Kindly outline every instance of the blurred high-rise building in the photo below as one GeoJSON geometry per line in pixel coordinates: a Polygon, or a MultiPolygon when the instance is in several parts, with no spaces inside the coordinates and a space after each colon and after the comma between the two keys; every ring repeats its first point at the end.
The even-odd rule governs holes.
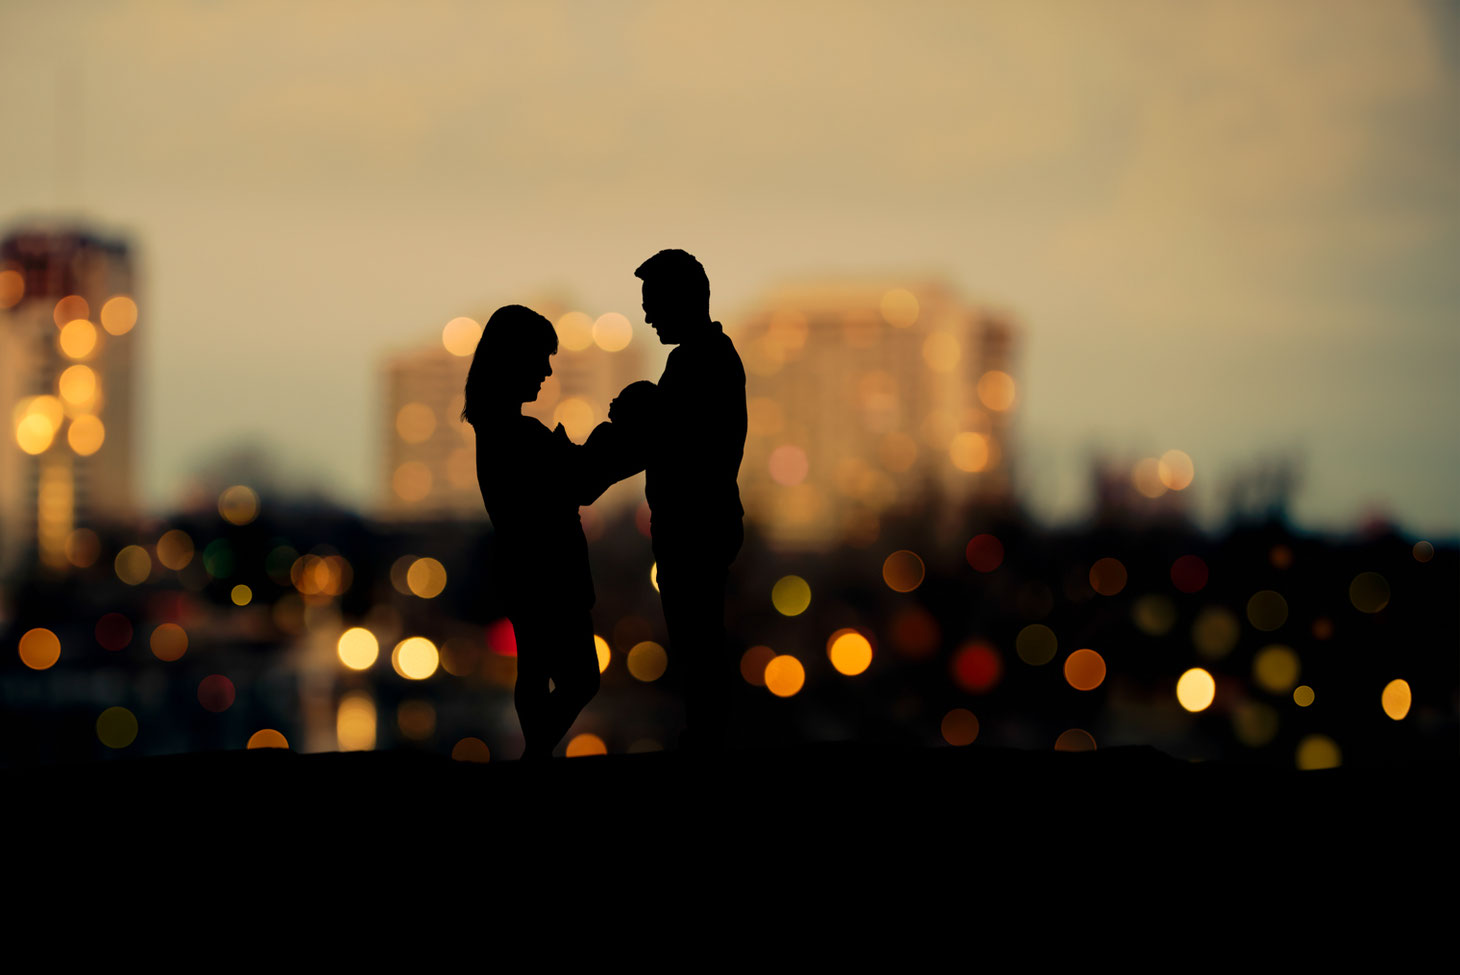
{"type": "Polygon", "coordinates": [[[51,569],[87,559],[96,542],[89,526],[130,521],[135,515],[134,473],[135,451],[134,394],[138,314],[133,259],[127,242],[82,229],[27,229],[11,232],[0,244],[0,402],[8,412],[10,430],[0,451],[0,575],[7,575],[34,559],[51,569]]]}
{"type": "MultiPolygon", "coordinates": [[[[486,315],[476,318],[454,318],[444,326],[440,340],[392,355],[385,364],[385,385],[382,514],[393,521],[484,517],[476,475],[474,430],[460,419],[467,373],[486,315]]],[[[642,339],[636,342],[628,318],[612,311],[594,318],[556,299],[529,304],[554,323],[559,337],[559,352],[550,359],[553,373],[544,384],[537,400],[523,410],[551,427],[561,422],[570,438],[581,444],[595,425],[606,418],[608,404],[624,385],[644,377],[642,339]]],[[[642,499],[642,474],[610,488],[599,503],[604,509],[642,499]]]]}
{"type": "Polygon", "coordinates": [[[1009,426],[1018,401],[1014,363],[1017,329],[1008,317],[964,302],[944,282],[851,280],[816,281],[772,291],[730,330],[746,366],[749,431],[739,482],[747,515],[779,547],[816,549],[843,543],[869,544],[877,539],[883,517],[916,511],[933,518],[972,503],[999,505],[1009,501],[1013,460],[1009,426]]]}

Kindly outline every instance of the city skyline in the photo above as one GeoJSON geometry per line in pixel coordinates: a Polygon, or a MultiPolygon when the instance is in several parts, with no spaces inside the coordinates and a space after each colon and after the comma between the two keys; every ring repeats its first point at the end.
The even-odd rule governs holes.
{"type": "Polygon", "coordinates": [[[705,261],[714,287],[713,312],[729,324],[781,281],[824,272],[947,279],[973,302],[1005,309],[1025,325],[1022,498],[1039,518],[1059,522],[1089,511],[1091,455],[1154,456],[1178,448],[1195,460],[1194,512],[1205,525],[1221,515],[1220,483],[1261,456],[1285,453],[1303,465],[1291,513],[1305,527],[1348,529],[1376,506],[1413,532],[1454,535],[1460,478],[1450,257],[1460,236],[1455,13],[1441,4],[1129,7],[1130,17],[1060,5],[912,10],[856,3],[826,31],[827,8],[710,7],[693,17],[667,6],[491,8],[445,5],[405,16],[391,6],[355,5],[343,30],[337,7],[304,5],[283,22],[265,5],[10,5],[0,17],[0,81],[23,96],[6,104],[7,132],[31,149],[0,161],[0,224],[18,230],[32,218],[72,214],[130,238],[141,264],[140,489],[149,510],[170,508],[193,472],[231,443],[254,441],[351,507],[369,509],[377,480],[378,365],[388,350],[546,288],[567,292],[587,314],[624,313],[654,377],[657,348],[638,314],[633,265],[660,247],[683,246],[705,261]],[[312,423],[294,422],[301,395],[310,401],[312,423]]]}

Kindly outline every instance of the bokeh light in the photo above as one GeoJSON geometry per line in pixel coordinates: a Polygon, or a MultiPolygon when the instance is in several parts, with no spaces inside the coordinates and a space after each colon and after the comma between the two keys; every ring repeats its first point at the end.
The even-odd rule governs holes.
{"type": "Polygon", "coordinates": [[[337,640],[337,653],[340,660],[345,666],[353,670],[365,670],[372,666],[379,657],[379,643],[373,632],[363,627],[356,626],[345,630],[337,640]]]}
{"type": "Polygon", "coordinates": [[[1168,490],[1160,477],[1160,462],[1154,458],[1143,458],[1132,467],[1131,481],[1136,490],[1145,497],[1154,499],[1164,494],[1168,490]]]}
{"type": "Polygon", "coordinates": [[[772,604],[777,611],[784,616],[793,617],[802,613],[809,607],[812,596],[809,584],[800,576],[788,575],[780,579],[774,584],[771,595],[772,604]]]}
{"type": "Polygon", "coordinates": [[[909,550],[898,550],[888,555],[884,561],[882,570],[883,578],[887,586],[897,592],[911,592],[920,586],[925,576],[925,567],[921,558],[915,553],[909,550]]]}
{"type": "Polygon", "coordinates": [[[119,749],[127,747],[133,743],[138,735],[139,727],[135,715],[125,707],[113,706],[104,710],[98,718],[96,724],[97,738],[108,748],[119,749]]]}
{"type": "Polygon", "coordinates": [[[447,322],[443,328],[442,337],[443,345],[450,354],[457,357],[467,357],[473,354],[483,331],[483,325],[468,317],[456,317],[447,322]]]}
{"type": "Polygon", "coordinates": [[[1097,560],[1089,570],[1089,580],[1091,588],[1096,592],[1105,596],[1114,596],[1124,589],[1128,579],[1126,567],[1117,559],[1108,557],[1097,560]]]}
{"type": "Polygon", "coordinates": [[[784,486],[794,486],[804,482],[809,472],[809,462],[804,449],[792,444],[784,444],[771,451],[767,461],[769,473],[775,482],[784,486]]]}
{"type": "Polygon", "coordinates": [[[1226,656],[1237,644],[1241,631],[1239,622],[1234,614],[1222,607],[1212,606],[1203,609],[1193,622],[1191,638],[1198,652],[1208,659],[1215,660],[1226,656]]]}
{"type": "Polygon", "coordinates": [[[1301,770],[1319,770],[1339,767],[1341,763],[1341,752],[1336,742],[1330,737],[1320,734],[1311,734],[1302,738],[1297,747],[1295,759],[1297,768],[1301,770]]]}
{"type": "Polygon", "coordinates": [[[1082,729],[1074,728],[1061,733],[1056,740],[1054,750],[1058,752],[1091,752],[1097,749],[1096,741],[1090,733],[1082,729]]]}
{"type": "Polygon", "coordinates": [[[1106,675],[1106,665],[1102,656],[1092,649],[1079,649],[1070,654],[1065,660],[1064,675],[1070,686],[1080,691],[1090,691],[1100,686],[1106,675]]]}
{"type": "Polygon", "coordinates": [[[1426,540],[1422,540],[1415,543],[1412,548],[1412,555],[1415,560],[1422,563],[1426,563],[1432,560],[1434,555],[1434,549],[1433,544],[1426,540]]]}
{"type": "Polygon", "coordinates": [[[111,335],[120,336],[130,331],[135,325],[139,317],[138,307],[133,299],[126,295],[116,295],[106,301],[99,312],[99,318],[104,329],[111,335]]]}
{"type": "Polygon", "coordinates": [[[411,460],[403,463],[397,467],[392,476],[392,488],[396,495],[404,501],[411,503],[422,501],[430,494],[434,479],[430,469],[420,461],[411,460]]]}
{"type": "Polygon", "coordinates": [[[1174,449],[1165,452],[1158,461],[1158,476],[1164,487],[1173,491],[1183,490],[1191,484],[1194,478],[1194,465],[1190,456],[1183,451],[1174,449]]]}
{"type": "Polygon", "coordinates": [[[152,565],[151,558],[145,549],[137,545],[128,545],[119,551],[114,561],[114,567],[116,574],[121,581],[130,585],[139,585],[147,579],[150,574],[152,565]]]}
{"type": "Polygon", "coordinates": [[[437,418],[430,406],[419,402],[410,402],[401,406],[396,415],[395,426],[397,433],[404,442],[414,444],[423,443],[430,439],[436,430],[437,418]]]}
{"type": "Polygon", "coordinates": [[[1354,578],[1349,587],[1349,598],[1355,609],[1367,614],[1374,614],[1380,612],[1388,605],[1390,598],[1390,590],[1387,580],[1377,572],[1362,572],[1354,578]]]}
{"type": "Polygon", "coordinates": [[[1036,623],[1027,625],[1021,629],[1016,638],[1016,653],[1023,662],[1035,666],[1041,666],[1053,660],[1057,652],[1058,642],[1055,634],[1052,629],[1045,625],[1036,623]]]}
{"type": "Polygon", "coordinates": [[[43,627],[30,629],[22,635],[18,643],[18,653],[25,666],[33,670],[45,670],[55,665],[61,655],[61,645],[59,639],[53,631],[43,627]]]}
{"type": "Polygon", "coordinates": [[[553,412],[553,423],[562,425],[567,436],[575,442],[585,441],[598,421],[598,413],[593,404],[580,396],[570,396],[558,403],[553,412]]]}
{"type": "Polygon", "coordinates": [[[232,706],[236,697],[236,689],[232,681],[224,675],[213,674],[206,677],[199,684],[197,695],[200,705],[211,712],[220,713],[232,706]]]}
{"type": "Polygon", "coordinates": [[[1317,697],[1312,687],[1305,685],[1298,685],[1294,690],[1292,696],[1295,704],[1299,707],[1308,707],[1312,705],[1317,697]]]}
{"type": "Polygon", "coordinates": [[[156,548],[158,560],[164,567],[176,571],[183,569],[191,562],[195,551],[191,537],[182,529],[173,529],[166,532],[159,538],[156,548]]]}
{"type": "Polygon", "coordinates": [[[59,299],[53,308],[52,317],[57,328],[63,328],[68,322],[78,319],[88,319],[90,315],[90,306],[86,299],[80,295],[72,294],[59,299]]]}
{"type": "Polygon", "coordinates": [[[951,658],[950,669],[954,682],[963,690],[973,693],[985,693],[997,685],[1003,673],[1002,658],[992,646],[983,641],[971,641],[959,647],[951,658]]]}
{"type": "Polygon", "coordinates": [[[1177,619],[1177,610],[1171,599],[1161,594],[1147,594],[1138,598],[1132,606],[1132,620],[1140,631],[1151,636],[1163,636],[1171,630],[1177,619]]]}
{"type": "Polygon", "coordinates": [[[1280,723],[1277,712],[1271,707],[1260,702],[1244,701],[1235,708],[1232,714],[1233,732],[1240,742],[1250,748],[1260,748],[1270,743],[1278,732],[1280,723]]]}
{"type": "Polygon", "coordinates": [[[666,672],[668,661],[667,654],[663,646],[653,641],[642,641],[630,649],[626,659],[627,668],[632,676],[639,681],[648,683],[659,679],[666,672]]]}
{"type": "Polygon", "coordinates": [[[1176,693],[1178,701],[1183,708],[1190,712],[1199,712],[1210,706],[1214,700],[1216,688],[1215,680],[1209,672],[1201,668],[1191,668],[1183,673],[1177,682],[1176,693]]]}
{"type": "Polygon", "coordinates": [[[882,297],[880,303],[880,311],[884,320],[890,325],[896,328],[907,328],[917,321],[920,310],[918,299],[911,291],[901,288],[895,288],[886,292],[882,297]]]}
{"type": "Polygon", "coordinates": [[[133,627],[127,617],[119,613],[112,612],[104,615],[99,619],[94,629],[94,634],[98,644],[107,650],[115,652],[126,648],[131,642],[133,635],[133,627]]]}
{"type": "Polygon", "coordinates": [[[991,534],[979,534],[972,538],[965,548],[965,558],[969,565],[976,570],[984,573],[993,572],[1002,564],[1004,557],[1004,546],[998,538],[991,534]]]}
{"type": "Polygon", "coordinates": [[[1381,705],[1384,712],[1389,718],[1395,721],[1403,720],[1409,713],[1412,702],[1412,693],[1409,683],[1402,679],[1393,679],[1384,688],[1381,695],[1381,705]]]}
{"type": "Polygon", "coordinates": [[[286,737],[280,732],[274,729],[266,728],[254,732],[249,738],[246,745],[246,749],[260,749],[269,748],[288,749],[289,747],[286,737]]]}
{"type": "Polygon", "coordinates": [[[240,607],[247,606],[252,601],[253,595],[252,589],[247,584],[239,584],[234,586],[230,592],[230,598],[233,604],[240,607]]]}
{"type": "Polygon", "coordinates": [[[433,675],[439,666],[439,652],[434,643],[425,637],[413,636],[399,642],[392,651],[391,661],[393,669],[403,677],[413,680],[423,680],[433,675]]]}
{"type": "Polygon", "coordinates": [[[58,343],[62,352],[71,359],[85,359],[95,351],[98,340],[98,332],[91,322],[82,317],[68,322],[61,330],[58,337],[58,343]]]}
{"type": "Polygon", "coordinates": [[[377,713],[375,702],[368,692],[361,690],[347,692],[338,703],[336,715],[336,738],[339,751],[357,751],[374,749],[376,743],[377,713]]]}
{"type": "Polygon", "coordinates": [[[431,557],[423,557],[415,560],[410,564],[406,574],[406,582],[411,593],[421,598],[428,599],[438,596],[444,589],[447,583],[447,573],[441,562],[431,557]]]}
{"type": "Polygon", "coordinates": [[[972,744],[977,738],[980,728],[977,717],[969,710],[962,708],[955,708],[946,713],[941,722],[941,734],[948,744],[961,747],[972,744]]]}
{"type": "Polygon", "coordinates": [[[632,338],[632,325],[625,316],[616,312],[609,312],[600,316],[592,326],[593,341],[604,351],[613,352],[619,351],[628,346],[632,338]]]}
{"type": "Polygon", "coordinates": [[[580,733],[572,738],[567,745],[565,753],[568,758],[606,755],[608,750],[605,742],[597,735],[590,733],[580,733]]]}
{"type": "Polygon", "coordinates": [[[1016,397],[1016,381],[1006,372],[999,370],[990,370],[981,376],[977,384],[977,394],[980,402],[987,408],[996,412],[1004,412],[1013,407],[1016,397]]]}
{"type": "Polygon", "coordinates": [[[601,674],[605,672],[611,661],[611,649],[607,640],[602,635],[594,634],[593,638],[596,652],[599,673],[601,674]]]}
{"type": "Polygon", "coordinates": [[[742,654],[740,662],[740,671],[743,678],[748,684],[758,687],[765,687],[765,670],[770,661],[777,655],[769,646],[752,646],[742,654]]]}
{"type": "Polygon", "coordinates": [[[1268,632],[1279,629],[1286,621],[1288,614],[1287,602],[1282,595],[1272,590],[1263,590],[1256,593],[1249,599],[1246,609],[1248,620],[1257,629],[1268,632]]]}
{"type": "Polygon", "coordinates": [[[233,485],[221,492],[218,501],[219,514],[227,521],[238,526],[246,525],[257,518],[259,510],[259,497],[253,489],[245,485],[233,485]]]}
{"type": "Polygon", "coordinates": [[[1170,570],[1170,577],[1175,588],[1184,593],[1191,594],[1200,591],[1208,583],[1209,571],[1204,560],[1194,555],[1186,555],[1174,560],[1170,570]]]}
{"type": "Polygon", "coordinates": [[[93,530],[80,528],[71,532],[67,537],[65,544],[65,553],[68,561],[77,568],[88,568],[96,562],[100,554],[100,538],[93,530]]]}
{"type": "Polygon", "coordinates": [[[25,290],[24,277],[20,272],[12,268],[0,270],[0,309],[8,309],[18,304],[23,297],[25,290]]]}
{"type": "Polygon", "coordinates": [[[1287,694],[1295,685],[1300,673],[1300,663],[1298,657],[1291,647],[1274,644],[1266,647],[1259,651],[1253,660],[1253,679],[1258,686],[1272,694],[1287,694]]]}
{"type": "Polygon", "coordinates": [[[799,659],[789,654],[776,655],[767,665],[764,676],[766,688],[777,697],[788,698],[796,694],[803,688],[805,681],[805,670],[799,659]]]}
{"type": "Polygon", "coordinates": [[[829,638],[827,650],[829,660],[836,671],[847,676],[856,676],[866,671],[872,662],[873,656],[872,645],[865,635],[853,629],[843,629],[837,631],[829,638]]]}
{"type": "Polygon", "coordinates": [[[152,653],[160,660],[171,662],[180,659],[187,651],[189,643],[186,631],[178,624],[169,622],[160,624],[152,631],[149,642],[152,653]]]}
{"type": "Polygon", "coordinates": [[[98,388],[97,374],[89,366],[78,364],[67,367],[57,379],[57,390],[61,398],[67,405],[80,409],[89,409],[95,404],[98,388]]]}
{"type": "Polygon", "coordinates": [[[964,431],[956,434],[951,438],[948,448],[950,460],[957,469],[970,473],[977,473],[986,469],[990,462],[991,451],[989,438],[983,433],[964,431]]]}
{"type": "Polygon", "coordinates": [[[451,754],[452,759],[458,761],[480,763],[486,763],[490,761],[490,750],[484,741],[475,737],[467,737],[459,740],[453,747],[451,754]]]}
{"type": "Polygon", "coordinates": [[[106,430],[103,423],[97,416],[86,414],[74,418],[67,432],[68,443],[78,456],[89,456],[97,452],[104,443],[106,430]]]}
{"type": "Polygon", "coordinates": [[[925,363],[933,372],[950,373],[956,369],[961,358],[961,346],[957,337],[947,332],[939,330],[929,333],[923,342],[922,353],[925,363]]]}
{"type": "Polygon", "coordinates": [[[568,351],[581,351],[593,344],[593,318],[580,311],[570,311],[557,319],[555,326],[561,348],[568,351]]]}

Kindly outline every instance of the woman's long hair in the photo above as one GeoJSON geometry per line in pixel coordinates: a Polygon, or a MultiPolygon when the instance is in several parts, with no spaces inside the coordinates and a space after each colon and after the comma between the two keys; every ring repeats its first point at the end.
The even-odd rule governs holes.
{"type": "Polygon", "coordinates": [[[556,332],[551,322],[540,314],[522,305],[508,305],[500,308],[492,314],[485,325],[470,366],[464,390],[464,403],[461,419],[475,426],[486,417],[488,405],[498,390],[510,391],[520,372],[530,364],[530,357],[544,352],[551,355],[557,351],[558,343],[556,332]]]}

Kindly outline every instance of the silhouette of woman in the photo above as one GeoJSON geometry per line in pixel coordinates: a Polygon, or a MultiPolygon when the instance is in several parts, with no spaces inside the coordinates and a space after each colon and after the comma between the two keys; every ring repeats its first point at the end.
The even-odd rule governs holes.
{"type": "Polygon", "coordinates": [[[595,596],[578,506],[591,503],[616,477],[609,475],[608,449],[615,436],[609,423],[600,425],[583,446],[571,442],[560,424],[553,430],[521,412],[522,404],[536,400],[543,383],[552,373],[549,357],[557,351],[557,335],[548,319],[521,304],[499,308],[486,323],[468,373],[462,418],[475,428],[477,477],[494,532],[495,576],[516,636],[518,670],[513,698],[525,739],[524,759],[546,759],[600,687],[591,611],[595,596]]]}

